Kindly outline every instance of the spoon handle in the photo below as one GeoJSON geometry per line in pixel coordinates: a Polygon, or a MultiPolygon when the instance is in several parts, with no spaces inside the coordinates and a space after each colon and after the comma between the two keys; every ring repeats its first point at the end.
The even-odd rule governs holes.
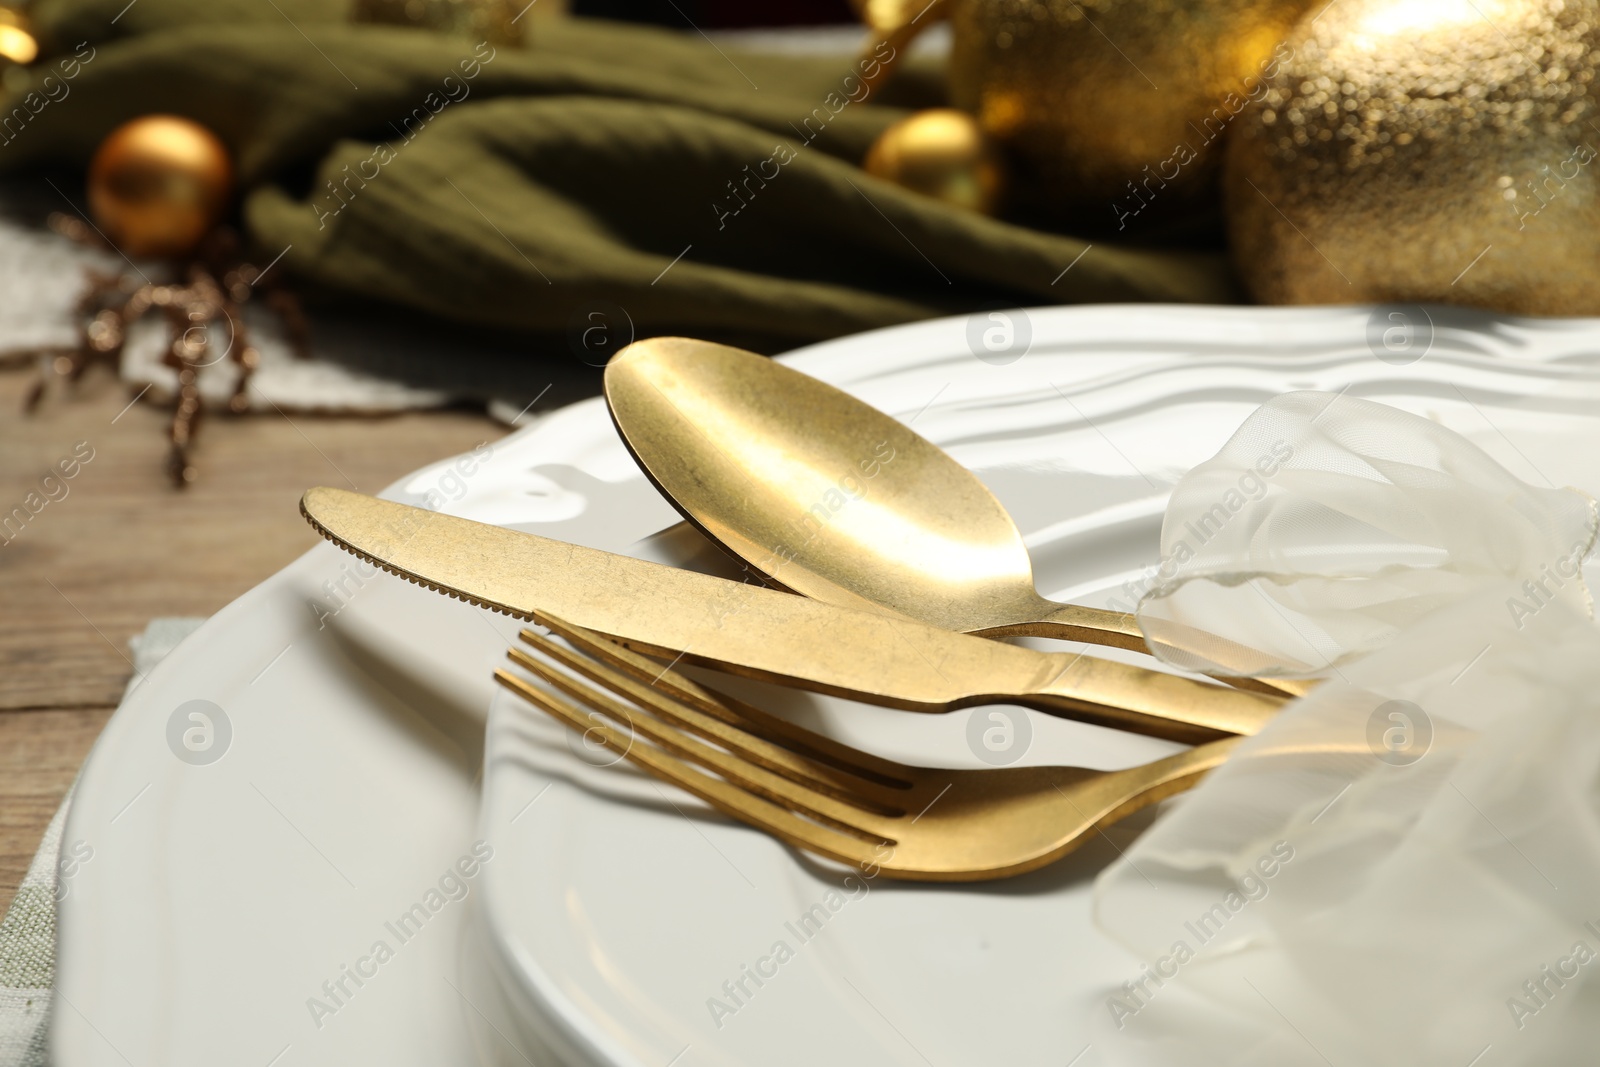
{"type": "MultiPolygon", "coordinates": [[[[972,631],[989,637],[1024,636],[1076,641],[1140,652],[1149,651],[1134,615],[1069,604],[1063,605],[1042,601],[1053,609],[1039,619],[972,631]]],[[[1218,679],[1233,688],[1278,696],[1302,696],[1312,688],[1314,681],[1297,679],[1262,679],[1239,677],[1227,677],[1218,679]]]]}
{"type": "Polygon", "coordinates": [[[1061,605],[1042,600],[1042,605],[1049,605],[1051,610],[1041,618],[1030,621],[1021,621],[975,631],[986,636],[1026,636],[1078,641],[1142,652],[1149,651],[1134,615],[1071,604],[1061,605]]]}
{"type": "Polygon", "coordinates": [[[1018,701],[1048,713],[1196,744],[1232,735],[1252,735],[1266,725],[1286,702],[1285,694],[1271,695],[1200,682],[1164,672],[1141,669],[1087,655],[1055,654],[1062,666],[1058,673],[1018,701]]]}

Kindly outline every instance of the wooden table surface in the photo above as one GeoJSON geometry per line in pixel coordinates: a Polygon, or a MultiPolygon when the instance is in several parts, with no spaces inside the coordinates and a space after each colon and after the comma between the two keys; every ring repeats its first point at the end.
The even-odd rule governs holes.
{"type": "Polygon", "coordinates": [[[317,542],[296,509],[300,492],[315,484],[350,485],[372,493],[419,466],[503,435],[507,428],[480,414],[459,410],[377,418],[289,416],[216,417],[202,425],[196,455],[200,479],[182,492],[173,489],[164,475],[166,409],[140,402],[129,408],[126,388],[107,375],[86,380],[74,396],[52,396],[33,417],[19,414],[22,399],[33,378],[32,370],[0,370],[0,519],[35,491],[49,501],[15,534],[0,527],[0,730],[0,914],[9,904],[47,824],[132,674],[127,641],[156,616],[211,615],[317,542]],[[94,457],[48,500],[39,479],[76,449],[94,457]]]}

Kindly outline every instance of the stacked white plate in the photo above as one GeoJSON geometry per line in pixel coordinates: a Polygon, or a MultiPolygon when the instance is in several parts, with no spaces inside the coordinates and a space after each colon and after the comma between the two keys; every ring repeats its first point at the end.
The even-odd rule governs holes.
{"type": "MultiPolygon", "coordinates": [[[[1136,825],[1095,840],[1057,866],[1010,882],[955,887],[888,883],[812,861],[607,758],[491,685],[518,624],[379,574],[323,544],[218,614],[141,683],[109,723],[83,774],[64,840],[90,854],[63,886],[53,1050],[56,1065],[535,1064],[539,1067],[839,1064],[1112,1063],[1096,1032],[1108,992],[1139,974],[1140,963],[1091,926],[1091,882],[1136,825]]],[[[1099,606],[1131,599],[1154,561],[1167,489],[1187,469],[1213,453],[1256,404],[1287,389],[1344,390],[1430,416],[1469,436],[1523,479],[1600,491],[1600,325],[1590,320],[1513,320],[1432,309],[1297,310],[1101,307],[1048,309],[918,324],[820,345],[784,358],[907,421],[975,470],[1009,508],[1029,540],[1042,593],[1099,606]]],[[[598,399],[559,412],[470,456],[443,461],[395,484],[385,495],[464,516],[684,565],[713,566],[716,555],[689,533],[651,537],[677,518],[633,466],[598,399]]],[[[922,717],[763,688],[760,700],[814,727],[895,758],[938,766],[984,766],[967,730],[974,712],[922,717]]],[[[1150,759],[1173,746],[1026,712],[1029,739],[1006,759],[1110,768],[1150,759]]]]}

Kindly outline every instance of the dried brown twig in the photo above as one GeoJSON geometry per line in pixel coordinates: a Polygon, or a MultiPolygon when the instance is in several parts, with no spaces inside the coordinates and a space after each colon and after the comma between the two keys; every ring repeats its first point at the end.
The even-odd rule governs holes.
{"type": "MultiPolygon", "coordinates": [[[[237,234],[221,227],[209,235],[196,255],[181,270],[182,282],[160,284],[126,275],[88,271],[87,288],[76,309],[80,338],[76,348],[7,353],[8,358],[35,358],[41,362],[40,375],[24,402],[25,411],[37,409],[53,379],[70,388],[95,364],[105,364],[118,373],[129,328],[155,310],[167,323],[168,345],[161,361],[176,372],[177,388],[170,427],[169,474],[180,488],[197,477],[190,452],[204,409],[199,386],[199,375],[204,368],[227,358],[240,369],[228,406],[235,414],[249,410],[248,387],[261,359],[243,320],[242,307],[258,295],[284,320],[292,349],[300,359],[309,356],[309,328],[297,298],[274,278],[267,281],[259,268],[242,260],[237,234]],[[219,347],[214,334],[226,326],[226,342],[219,347]]],[[[74,217],[52,216],[51,227],[85,243],[100,243],[97,233],[74,217]]]]}

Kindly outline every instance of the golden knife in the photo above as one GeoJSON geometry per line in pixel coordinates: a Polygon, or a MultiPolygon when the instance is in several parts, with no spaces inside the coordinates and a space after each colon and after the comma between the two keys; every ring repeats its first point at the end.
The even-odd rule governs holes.
{"type": "Polygon", "coordinates": [[[1018,703],[1064,717],[1194,743],[1258,731],[1280,708],[1284,700],[1081,654],[1037,651],[901,619],[833,606],[762,586],[735,582],[332,488],[318,487],[304,493],[300,510],[329,541],[403,578],[499,612],[538,622],[541,611],[616,638],[638,651],[837,696],[911,711],[939,713],[989,703],[1018,703]]]}

